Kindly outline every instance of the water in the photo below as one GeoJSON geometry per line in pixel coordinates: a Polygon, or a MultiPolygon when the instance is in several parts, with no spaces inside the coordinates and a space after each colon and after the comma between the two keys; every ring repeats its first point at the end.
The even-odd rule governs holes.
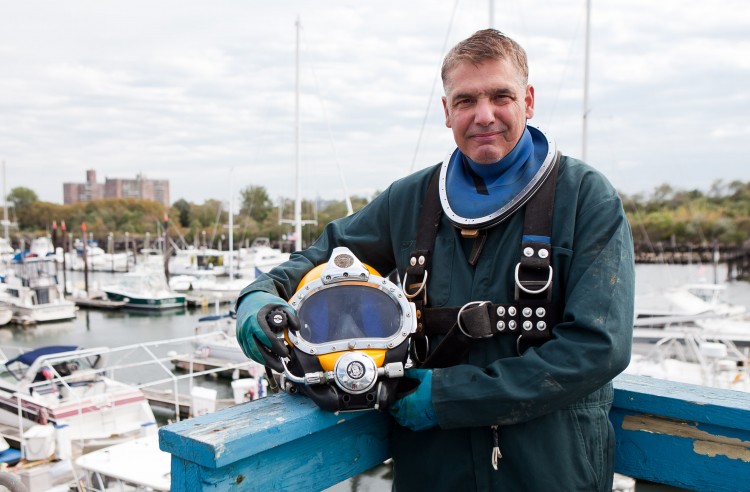
{"type": "MultiPolygon", "coordinates": [[[[131,345],[136,343],[192,336],[199,317],[216,313],[214,305],[207,309],[182,309],[156,313],[148,313],[124,310],[112,312],[80,309],[75,320],[59,323],[42,324],[32,328],[8,327],[0,328],[0,344],[36,348],[44,345],[59,344],[77,344],[85,347],[106,346],[113,347],[131,345]]],[[[726,268],[720,264],[716,270],[710,265],[636,265],[636,291],[645,292],[685,283],[724,281],[726,277],[726,268]]],[[[385,492],[391,489],[390,466],[382,465],[331,488],[332,492],[358,491],[385,492]]],[[[750,310],[750,282],[728,282],[728,302],[745,306],[750,310]]],[[[228,380],[219,379],[215,381],[205,380],[200,385],[214,387],[219,393],[219,398],[231,398],[231,388],[228,380]]],[[[89,276],[91,287],[112,282],[117,274],[95,272],[89,276]]],[[[80,286],[84,283],[81,272],[67,272],[68,281],[80,286]]],[[[638,490],[673,490],[677,489],[638,483],[638,490]]],[[[223,313],[230,307],[226,305],[219,308],[223,313]]]]}
{"type": "MultiPolygon", "coordinates": [[[[79,309],[75,319],[63,322],[45,323],[29,327],[7,325],[0,330],[0,345],[33,348],[49,345],[76,345],[87,348],[102,347],[114,348],[147,342],[176,339],[194,335],[199,318],[211,314],[216,314],[217,308],[213,305],[206,308],[189,309],[185,308],[153,312],[126,309],[114,311],[79,309]]],[[[232,398],[232,392],[229,379],[219,378],[201,377],[197,384],[217,390],[217,398],[232,398]]],[[[114,281],[118,274],[95,272],[89,274],[89,285],[93,289],[114,281]]],[[[68,282],[77,287],[83,287],[83,274],[79,272],[66,272],[68,282]]],[[[193,352],[189,342],[169,347],[183,353],[193,352]]],[[[154,374],[139,381],[130,381],[140,383],[154,380],[154,374]]],[[[231,306],[223,305],[218,308],[222,313],[227,311],[231,306]]],[[[190,382],[186,381],[180,384],[180,388],[185,388],[190,382]]],[[[150,366],[149,370],[153,371],[154,366],[150,366]]]]}

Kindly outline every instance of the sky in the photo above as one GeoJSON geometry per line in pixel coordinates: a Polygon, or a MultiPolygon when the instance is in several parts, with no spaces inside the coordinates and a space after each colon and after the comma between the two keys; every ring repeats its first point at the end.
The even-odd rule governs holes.
{"type": "MultiPolygon", "coordinates": [[[[477,30],[492,26],[515,38],[527,51],[536,100],[532,124],[548,132],[566,156],[582,157],[586,0],[361,1],[153,0],[48,2],[0,0],[0,159],[5,162],[5,189],[29,187],[43,200],[62,204],[64,182],[84,182],[86,169],[96,170],[99,183],[108,178],[169,179],[171,201],[237,200],[241,189],[263,185],[273,199],[295,196],[297,178],[302,198],[343,199],[346,194],[368,197],[412,171],[440,162],[454,146],[450,130],[445,127],[439,69],[447,49],[477,30]],[[299,99],[299,120],[295,116],[296,93],[299,99]],[[300,23],[298,52],[296,20],[300,23]]],[[[750,141],[750,7],[745,0],[728,0],[718,3],[677,0],[591,0],[591,13],[588,123],[586,161],[604,173],[621,193],[646,195],[665,182],[676,189],[708,191],[715,182],[750,181],[747,146],[750,141]]]]}

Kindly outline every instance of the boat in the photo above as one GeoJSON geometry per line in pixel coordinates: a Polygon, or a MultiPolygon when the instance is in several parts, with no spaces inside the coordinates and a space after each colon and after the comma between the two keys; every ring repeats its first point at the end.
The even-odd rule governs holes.
{"type": "Polygon", "coordinates": [[[108,348],[85,349],[77,346],[47,346],[30,350],[14,347],[3,347],[0,353],[0,421],[3,437],[9,440],[22,440],[26,431],[37,425],[66,426],[71,441],[79,443],[81,452],[106,446],[139,436],[144,426],[155,423],[154,415],[142,391],[135,386],[107,377],[103,370],[107,360],[108,348]]]}
{"type": "Polygon", "coordinates": [[[737,319],[746,315],[746,307],[734,305],[726,301],[726,284],[700,283],[683,285],[658,291],[635,295],[635,326],[648,327],[663,327],[671,325],[692,323],[700,326],[708,320],[708,324],[718,319],[737,319]]]}
{"type": "Polygon", "coordinates": [[[169,491],[171,486],[171,455],[159,449],[158,434],[153,434],[124,443],[86,454],[76,459],[75,463],[82,476],[84,490],[169,491]]]}
{"type": "Polygon", "coordinates": [[[10,306],[17,321],[23,323],[38,323],[65,320],[75,318],[77,309],[75,303],[64,298],[62,287],[58,279],[57,266],[54,253],[42,255],[35,253],[29,253],[25,255],[18,253],[10,266],[11,270],[6,274],[0,287],[0,303],[10,306]]]}
{"type": "Polygon", "coordinates": [[[226,278],[221,280],[211,275],[200,277],[196,277],[188,275],[179,275],[169,279],[169,285],[173,290],[188,294],[193,298],[200,298],[209,304],[217,302],[223,304],[230,303],[234,303],[242,289],[249,283],[247,279],[242,279],[226,278]]]}
{"type": "MultiPolygon", "coordinates": [[[[247,361],[248,357],[243,352],[236,338],[236,314],[233,310],[223,314],[211,315],[200,318],[195,328],[195,334],[202,337],[196,339],[196,347],[202,356],[230,361],[239,362],[247,361]]],[[[262,366],[257,365],[256,369],[262,372],[262,366]]]]}
{"type": "Polygon", "coordinates": [[[197,249],[192,247],[187,249],[179,249],[169,262],[169,269],[170,275],[187,275],[201,277],[206,275],[217,276],[222,276],[227,274],[226,270],[224,266],[224,252],[214,249],[202,247],[197,249]]]}
{"type": "Polygon", "coordinates": [[[742,350],[731,340],[715,337],[710,337],[698,332],[684,331],[680,333],[673,332],[659,340],[642,353],[634,353],[624,373],[646,376],[678,382],[742,391],[750,391],[750,356],[747,350],[742,350]]]}
{"type": "Polygon", "coordinates": [[[118,272],[125,272],[129,270],[130,264],[130,254],[126,253],[108,253],[94,242],[87,245],[85,254],[86,258],[86,265],[84,264],[82,243],[79,239],[75,246],[75,250],[66,254],[68,268],[75,271],[83,271],[87,266],[89,271],[118,272]]]}
{"type": "Polygon", "coordinates": [[[251,279],[256,277],[258,272],[266,272],[289,259],[290,254],[282,252],[280,249],[272,247],[269,237],[257,237],[251,244],[249,248],[240,248],[238,254],[238,272],[241,277],[251,279]]]}
{"type": "Polygon", "coordinates": [[[131,308],[154,310],[162,310],[185,307],[185,296],[170,289],[163,270],[155,265],[140,265],[135,270],[121,275],[117,283],[101,287],[101,291],[105,293],[108,299],[115,301],[126,301],[126,307],[131,308]]]}

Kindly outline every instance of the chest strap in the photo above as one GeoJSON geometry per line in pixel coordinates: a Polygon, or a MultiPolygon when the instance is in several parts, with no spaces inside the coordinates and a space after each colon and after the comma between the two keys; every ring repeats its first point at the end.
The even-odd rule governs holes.
{"type": "Polygon", "coordinates": [[[558,153],[549,176],[526,204],[520,258],[514,270],[515,302],[506,304],[495,304],[488,301],[473,301],[461,307],[433,308],[427,306],[428,278],[432,254],[442,212],[437,191],[438,171],[432,176],[420,214],[419,230],[403,283],[404,292],[417,305],[418,331],[413,337],[413,357],[421,367],[447,367],[460,363],[468,352],[473,341],[507,333],[517,337],[516,346],[519,354],[530,345],[539,345],[551,337],[551,328],[559,322],[563,310],[551,301],[553,272],[551,264],[551,236],[555,189],[560,157],[558,153]],[[440,334],[444,337],[434,349],[430,350],[429,339],[440,334]]]}

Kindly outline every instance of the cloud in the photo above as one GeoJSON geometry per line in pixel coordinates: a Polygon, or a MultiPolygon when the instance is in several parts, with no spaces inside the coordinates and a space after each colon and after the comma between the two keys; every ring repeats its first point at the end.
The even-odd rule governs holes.
{"type": "MultiPolygon", "coordinates": [[[[0,20],[0,156],[8,165],[8,188],[27,185],[43,199],[61,202],[63,181],[83,181],[86,169],[96,169],[99,176],[127,178],[141,172],[152,178],[170,179],[172,197],[201,202],[208,198],[226,199],[231,168],[234,192],[249,184],[265,186],[272,196],[293,196],[295,151],[295,20],[301,18],[300,69],[300,149],[305,196],[341,197],[338,165],[342,167],[351,194],[369,194],[414,169],[437,163],[453,145],[438,102],[443,89],[436,77],[445,48],[488,24],[487,2],[322,2],[148,2],[140,0],[117,4],[72,0],[63,4],[8,3],[0,20]]],[[[593,4],[592,14],[588,160],[607,174],[617,187],[631,193],[650,189],[665,181],[684,188],[706,186],[715,178],[748,180],[741,139],[748,134],[746,116],[750,110],[747,94],[750,10],[739,0],[726,1],[720,6],[672,1],[618,0],[593,4]]],[[[495,25],[518,39],[528,50],[537,99],[535,122],[551,134],[564,152],[577,157],[581,151],[585,1],[531,2],[500,5],[495,12],[495,25]]]]}

